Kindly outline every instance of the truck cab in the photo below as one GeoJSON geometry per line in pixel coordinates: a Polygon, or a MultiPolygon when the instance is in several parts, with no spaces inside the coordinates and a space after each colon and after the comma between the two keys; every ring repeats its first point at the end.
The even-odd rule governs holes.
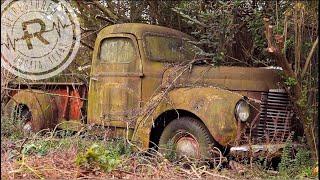
{"type": "MultiPolygon", "coordinates": [[[[92,63],[89,91],[88,118],[89,123],[99,123],[103,122],[108,124],[127,127],[123,120],[130,119],[137,115],[137,112],[146,104],[162,83],[163,74],[169,63],[174,63],[191,60],[195,54],[190,47],[185,51],[180,50],[182,43],[192,38],[178,31],[168,28],[150,25],[138,24],[131,23],[125,24],[110,26],[102,30],[97,37],[95,44],[92,63]]],[[[130,123],[130,127],[134,127],[134,123],[130,123]]]]}

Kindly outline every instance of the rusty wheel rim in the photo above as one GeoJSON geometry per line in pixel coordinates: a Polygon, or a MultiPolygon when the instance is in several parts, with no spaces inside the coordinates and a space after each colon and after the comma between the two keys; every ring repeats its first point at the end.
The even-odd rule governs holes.
{"type": "Polygon", "coordinates": [[[23,130],[25,133],[29,133],[33,131],[32,123],[32,119],[30,110],[29,109],[26,113],[26,116],[23,117],[25,118],[23,122],[24,122],[23,126],[23,130]]]}
{"type": "Polygon", "coordinates": [[[21,128],[24,134],[25,133],[29,133],[33,131],[32,122],[32,116],[31,112],[27,106],[25,105],[19,105],[15,108],[17,109],[21,109],[19,110],[20,112],[15,115],[15,119],[16,118],[21,120],[21,128]]]}
{"type": "Polygon", "coordinates": [[[184,132],[185,133],[180,133],[180,136],[176,137],[175,144],[175,150],[178,156],[181,157],[185,156],[193,158],[199,158],[200,156],[200,146],[197,140],[192,134],[184,132]]]}
{"type": "Polygon", "coordinates": [[[29,121],[25,122],[22,128],[23,130],[23,132],[28,133],[32,132],[32,125],[31,120],[27,120],[29,121]]]}

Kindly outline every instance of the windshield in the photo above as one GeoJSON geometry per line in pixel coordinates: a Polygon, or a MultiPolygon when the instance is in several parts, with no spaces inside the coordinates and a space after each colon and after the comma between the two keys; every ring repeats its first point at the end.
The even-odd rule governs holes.
{"type": "Polygon", "coordinates": [[[179,38],[156,35],[147,35],[145,37],[146,51],[148,56],[150,60],[168,62],[176,62],[189,61],[199,57],[201,55],[203,51],[198,47],[191,43],[190,41],[179,38]]]}

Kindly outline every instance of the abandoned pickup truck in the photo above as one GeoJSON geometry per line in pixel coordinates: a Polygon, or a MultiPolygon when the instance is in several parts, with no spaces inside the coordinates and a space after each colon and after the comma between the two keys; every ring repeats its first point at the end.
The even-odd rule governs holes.
{"type": "Polygon", "coordinates": [[[281,80],[278,69],[213,66],[207,63],[202,63],[199,53],[201,49],[191,43],[192,37],[173,29],[152,25],[128,23],[109,26],[101,30],[96,39],[93,53],[89,87],[82,83],[52,82],[33,82],[26,85],[20,83],[18,88],[12,88],[11,98],[3,111],[9,116],[19,109],[21,113],[14,113],[24,118],[25,122],[23,129],[35,131],[53,127],[64,122],[79,122],[79,124],[93,124],[100,127],[106,127],[109,137],[125,136],[142,149],[155,148],[165,153],[168,142],[173,144],[177,154],[195,157],[213,157],[218,150],[223,153],[233,152],[238,150],[261,149],[280,149],[288,137],[295,138],[302,135],[301,127],[295,117],[287,93],[279,86],[281,80]]]}

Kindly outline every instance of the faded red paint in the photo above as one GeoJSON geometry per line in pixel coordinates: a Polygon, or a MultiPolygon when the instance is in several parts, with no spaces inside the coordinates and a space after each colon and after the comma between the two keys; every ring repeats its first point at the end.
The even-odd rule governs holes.
{"type": "Polygon", "coordinates": [[[57,89],[59,90],[54,90],[52,93],[60,95],[63,95],[61,96],[55,96],[56,103],[58,110],[58,119],[64,118],[68,118],[66,116],[67,113],[68,101],[69,98],[67,97],[68,95],[68,90],[66,89],[57,89]]]}
{"type": "Polygon", "coordinates": [[[69,98],[69,103],[70,103],[69,107],[70,107],[68,114],[69,119],[74,120],[80,120],[81,118],[81,109],[83,105],[83,102],[80,98],[79,100],[80,96],[80,95],[78,91],[76,90],[70,92],[70,96],[76,97],[78,98],[69,98]]]}
{"type": "Polygon", "coordinates": [[[57,94],[57,96],[55,96],[56,103],[58,108],[58,118],[62,120],[62,119],[69,120],[80,120],[81,118],[81,109],[83,106],[83,100],[79,99],[81,98],[79,91],[81,91],[81,89],[77,90],[73,89],[74,90],[70,90],[70,88],[66,87],[68,88],[49,91],[50,93],[57,94]]]}

